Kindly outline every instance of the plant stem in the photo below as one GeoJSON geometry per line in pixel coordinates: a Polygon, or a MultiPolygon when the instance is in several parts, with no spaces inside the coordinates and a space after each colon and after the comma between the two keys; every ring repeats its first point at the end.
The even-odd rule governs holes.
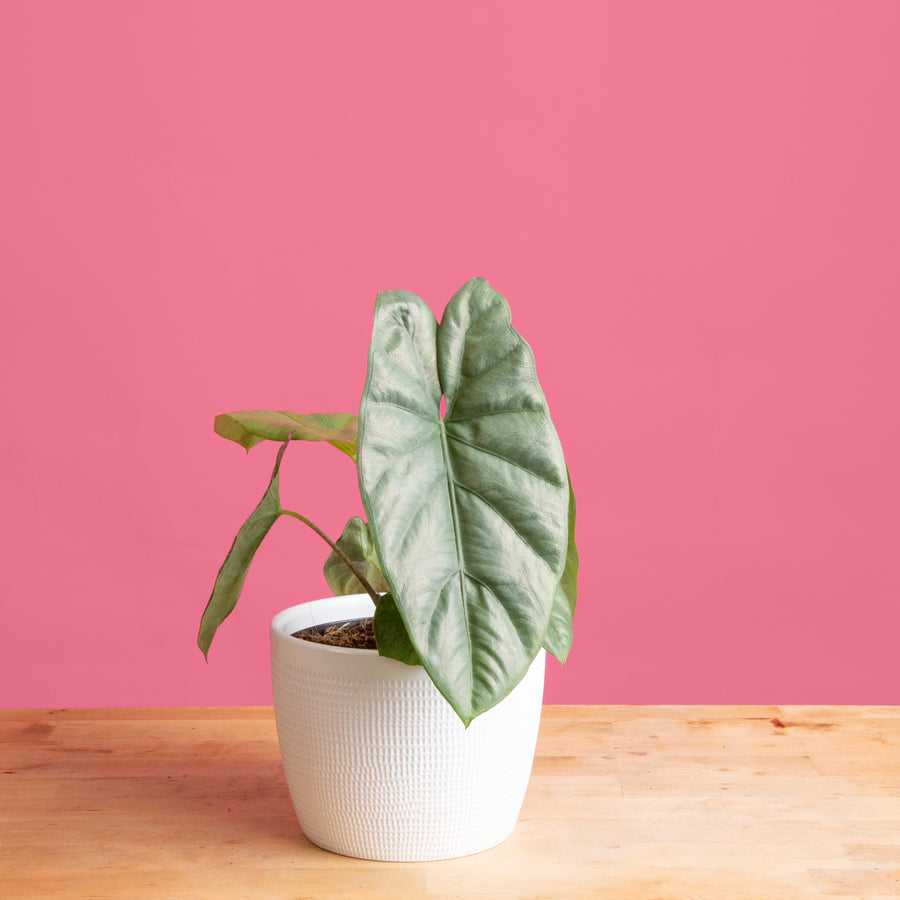
{"type": "Polygon", "coordinates": [[[328,536],[310,520],[302,515],[293,511],[282,509],[282,514],[291,516],[301,521],[310,528],[324,540],[344,563],[361,584],[377,607],[380,597],[368,581],[354,566],[346,556],[328,536]]]}

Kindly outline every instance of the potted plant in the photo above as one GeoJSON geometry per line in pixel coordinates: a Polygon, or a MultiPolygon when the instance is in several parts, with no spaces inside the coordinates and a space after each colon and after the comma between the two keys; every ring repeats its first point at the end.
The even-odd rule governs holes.
{"type": "Polygon", "coordinates": [[[285,514],[302,520],[331,546],[323,571],[335,597],[301,604],[276,615],[270,626],[276,722],[284,767],[301,827],[314,843],[343,854],[374,859],[411,860],[445,858],[481,851],[504,840],[515,826],[530,772],[540,714],[545,649],[564,662],[572,640],[578,559],[574,538],[575,505],[563,452],[538,381],[530,347],[511,325],[508,303],[481,277],[464,284],[447,306],[439,324],[422,299],[406,291],[384,291],[377,296],[367,375],[358,415],[261,411],[237,412],[216,417],[216,432],[249,449],[264,440],[282,442],[264,497],[241,528],[219,573],[201,622],[198,643],[206,656],[217,628],[236,606],[253,555],[276,520],[285,514]],[[334,541],[305,516],[280,506],[278,470],[291,440],[326,441],[355,461],[365,520],[354,516],[334,541]],[[297,639],[297,633],[316,638],[328,631],[375,634],[368,650],[297,639]]]}

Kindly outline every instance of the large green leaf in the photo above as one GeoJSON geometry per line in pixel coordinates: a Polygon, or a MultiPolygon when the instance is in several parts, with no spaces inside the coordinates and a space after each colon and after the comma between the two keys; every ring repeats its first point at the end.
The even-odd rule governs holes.
{"type": "Polygon", "coordinates": [[[555,594],[548,628],[542,645],[561,662],[565,663],[573,638],[573,620],[577,599],[577,580],[579,565],[579,556],[575,540],[576,504],[570,476],[569,477],[568,535],[566,563],[562,577],[555,594]]]}
{"type": "Polygon", "coordinates": [[[289,411],[249,410],[221,414],[216,417],[214,426],[216,433],[239,444],[249,451],[255,445],[265,440],[282,442],[286,440],[326,441],[355,460],[357,448],[357,415],[343,413],[329,413],[301,414],[289,411]]]}
{"type": "Polygon", "coordinates": [[[263,498],[240,529],[225,560],[218,573],[211,596],[202,616],[197,644],[207,657],[210,646],[217,629],[233,610],[240,596],[251,562],[262,541],[282,512],[279,496],[279,471],[282,458],[289,442],[285,441],[278,453],[271,478],[263,498]]]}
{"type": "Polygon", "coordinates": [[[407,292],[384,292],[378,296],[367,378],[361,404],[358,466],[362,499],[385,576],[412,643],[435,684],[465,723],[502,700],[524,675],[539,650],[548,627],[551,606],[566,563],[568,490],[564,457],[537,379],[531,349],[512,327],[507,302],[482,279],[472,279],[452,299],[439,326],[423,301],[407,292]],[[446,416],[439,415],[442,391],[446,402],[446,416]]]}
{"type": "MultiPolygon", "coordinates": [[[[376,551],[367,522],[355,516],[349,520],[336,544],[340,550],[353,566],[369,583],[376,592],[382,593],[387,591],[388,587],[381,570],[376,551]]],[[[332,551],[324,566],[324,576],[335,595],[359,594],[365,590],[364,586],[337,553],[332,551]]]]}

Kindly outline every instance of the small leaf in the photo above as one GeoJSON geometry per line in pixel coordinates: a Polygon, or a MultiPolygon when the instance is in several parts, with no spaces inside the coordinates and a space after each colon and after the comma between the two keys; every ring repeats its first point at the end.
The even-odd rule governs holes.
{"type": "Polygon", "coordinates": [[[288,411],[250,410],[217,415],[214,426],[216,433],[243,446],[248,451],[257,444],[265,440],[283,442],[290,437],[294,440],[317,441],[326,441],[355,460],[357,447],[357,415],[345,413],[330,413],[300,414],[288,411]]]}
{"type": "Polygon", "coordinates": [[[386,592],[381,598],[376,608],[374,616],[374,626],[377,648],[380,655],[395,659],[408,665],[422,665],[422,662],[411,641],[405,625],[391,594],[386,592]]]}
{"type": "Polygon", "coordinates": [[[576,504],[570,476],[569,476],[568,535],[568,546],[564,572],[555,593],[547,632],[542,646],[564,664],[573,640],[573,620],[577,599],[577,580],[579,564],[579,556],[575,540],[576,504]]]}
{"type": "MultiPolygon", "coordinates": [[[[336,544],[340,550],[377,593],[382,593],[389,590],[381,570],[373,540],[367,523],[359,517],[351,517],[336,544]]],[[[328,583],[335,595],[341,595],[361,593],[366,589],[336,552],[332,551],[325,563],[323,572],[328,583]]]]}
{"type": "Polygon", "coordinates": [[[197,644],[207,657],[210,646],[217,629],[233,610],[240,596],[250,565],[259,546],[274,523],[282,513],[279,497],[279,467],[289,441],[285,441],[278,452],[272,476],[263,498],[240,529],[225,560],[218,573],[211,596],[202,616],[197,644]]]}

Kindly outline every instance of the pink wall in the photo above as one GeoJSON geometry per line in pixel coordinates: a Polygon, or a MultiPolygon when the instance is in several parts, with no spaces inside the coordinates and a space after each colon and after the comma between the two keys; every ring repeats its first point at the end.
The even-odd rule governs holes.
{"type": "MultiPolygon", "coordinates": [[[[577,486],[583,569],[575,648],[566,668],[550,664],[547,702],[658,703],[729,702],[900,703],[900,352],[900,3],[477,2],[13,3],[0,7],[0,281],[3,390],[0,693],[1,706],[268,704],[267,622],[280,607],[326,594],[320,545],[295,522],[281,521],[251,574],[242,606],[222,630],[207,666],[193,643],[200,614],[229,541],[264,487],[274,448],[244,453],[211,433],[214,414],[238,407],[354,410],[361,392],[375,292],[390,287],[414,289],[438,310],[467,277],[484,274],[510,299],[517,327],[531,342],[577,486]]],[[[286,500],[335,533],[359,506],[352,465],[327,447],[293,447],[284,471],[286,500]]]]}

